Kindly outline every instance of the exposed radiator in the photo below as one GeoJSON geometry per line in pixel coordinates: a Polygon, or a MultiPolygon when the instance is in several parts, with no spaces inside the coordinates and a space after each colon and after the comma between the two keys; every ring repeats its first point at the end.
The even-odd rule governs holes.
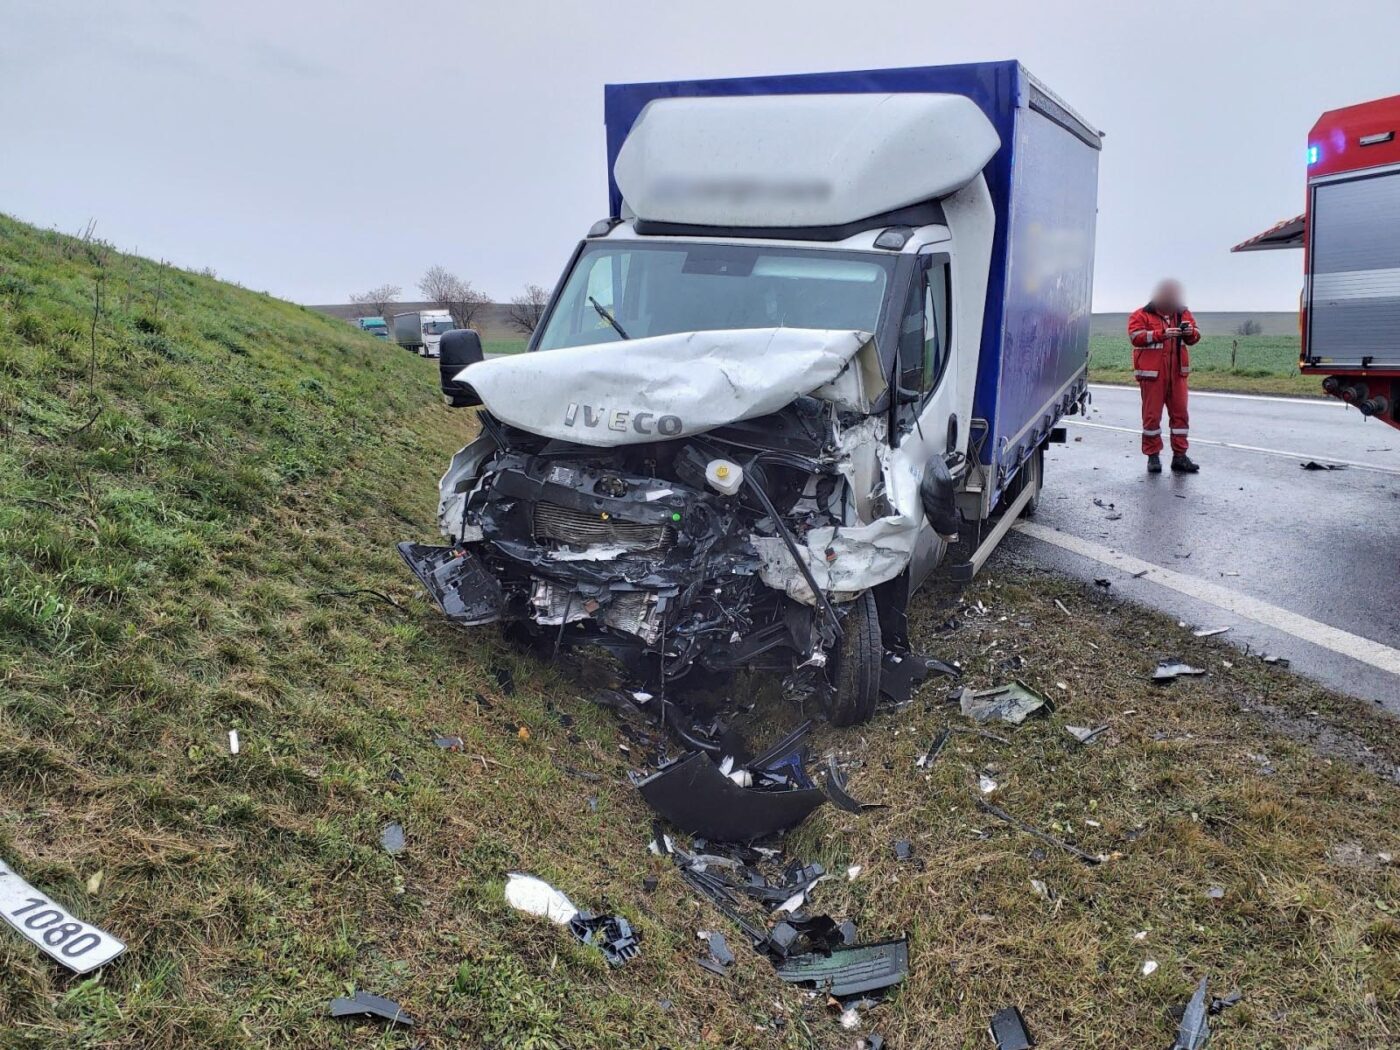
{"type": "Polygon", "coordinates": [[[639,524],[612,519],[603,520],[596,514],[577,511],[547,502],[537,502],[534,507],[533,532],[537,540],[546,539],[581,547],[597,544],[613,544],[635,552],[665,552],[673,546],[677,535],[671,526],[639,524]]]}

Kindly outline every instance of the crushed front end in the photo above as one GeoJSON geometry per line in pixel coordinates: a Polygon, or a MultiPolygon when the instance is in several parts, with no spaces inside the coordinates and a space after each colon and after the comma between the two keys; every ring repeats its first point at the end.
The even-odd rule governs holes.
{"type": "Polygon", "coordinates": [[[805,604],[763,581],[767,541],[780,535],[757,490],[770,499],[790,534],[799,541],[815,528],[840,526],[847,518],[847,485],[838,466],[833,406],[805,397],[778,414],[690,438],[598,448],[541,437],[482,414],[484,435],[458,455],[443,483],[439,523],[452,548],[400,545],[405,558],[450,618],[472,624],[498,620],[527,624],[538,636],[567,644],[593,642],[670,680],[697,666],[720,671],[744,665],[790,666],[793,659],[818,662],[838,629],[817,604],[805,604]]]}

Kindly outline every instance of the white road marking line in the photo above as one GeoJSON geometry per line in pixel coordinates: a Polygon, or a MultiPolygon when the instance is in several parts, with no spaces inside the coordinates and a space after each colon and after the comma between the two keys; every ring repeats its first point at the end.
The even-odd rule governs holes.
{"type": "MultiPolygon", "coordinates": [[[[1294,452],[1200,438],[1194,436],[1190,439],[1192,444],[1212,446],[1275,456],[1294,460],[1301,463],[1313,460],[1322,463],[1329,463],[1400,476],[1400,469],[1364,462],[1335,458],[1312,453],[1294,452]]],[[[1141,435],[1141,429],[1073,419],[1063,419],[1064,424],[1118,432],[1133,435],[1141,435]]]]}
{"type": "Polygon", "coordinates": [[[1017,531],[1091,560],[1120,569],[1130,575],[1145,573],[1142,578],[1331,651],[1396,675],[1400,676],[1400,650],[1384,645],[1213,583],[1159,566],[1094,542],[1038,524],[1023,521],[1014,526],[1017,531]]]}
{"type": "MultiPolygon", "coordinates": [[[[1194,399],[1198,397],[1236,399],[1243,400],[1281,403],[1306,407],[1311,406],[1315,407],[1346,408],[1351,407],[1338,399],[1309,396],[1289,397],[1268,395],[1259,395],[1209,391],[1200,391],[1192,389],[1189,396],[1194,399]]],[[[1135,387],[1126,385],[1091,383],[1089,389],[1124,391],[1137,392],[1135,387]]]]}

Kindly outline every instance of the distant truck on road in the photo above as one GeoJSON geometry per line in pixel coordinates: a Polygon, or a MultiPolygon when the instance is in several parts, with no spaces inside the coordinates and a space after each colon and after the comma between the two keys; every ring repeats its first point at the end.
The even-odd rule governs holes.
{"type": "Polygon", "coordinates": [[[421,357],[438,358],[441,336],[456,327],[450,313],[445,310],[423,310],[395,314],[393,318],[393,329],[395,341],[406,350],[416,351],[421,357]]]}
{"type": "Polygon", "coordinates": [[[448,546],[400,545],[406,561],[454,622],[511,621],[553,643],[593,642],[665,683],[698,668],[721,673],[745,666],[825,674],[824,705],[834,724],[862,722],[873,712],[885,654],[907,652],[906,608],[914,591],[937,571],[967,579],[1039,495],[1046,443],[1064,439],[1060,419],[1084,407],[1101,135],[1015,62],[895,70],[608,86],[605,98],[611,210],[579,243],[526,353],[484,361],[476,332],[451,332],[442,340],[441,387],[453,407],[482,405],[480,437],[455,455],[440,487],[439,522],[448,546]]]}
{"type": "Polygon", "coordinates": [[[1304,253],[1304,284],[1300,303],[1301,373],[1322,376],[1322,389],[1370,416],[1400,429],[1400,94],[1324,113],[1308,134],[1306,211],[1232,248],[1237,252],[1301,247],[1304,253]]]}

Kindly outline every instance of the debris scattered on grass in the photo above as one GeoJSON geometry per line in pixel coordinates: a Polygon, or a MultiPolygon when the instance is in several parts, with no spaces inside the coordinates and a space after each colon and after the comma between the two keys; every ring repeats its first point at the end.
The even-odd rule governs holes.
{"type": "Polygon", "coordinates": [[[454,752],[459,752],[463,750],[465,746],[463,738],[459,736],[434,736],[434,744],[441,749],[454,752]]]}
{"type": "Polygon", "coordinates": [[[403,1010],[401,1006],[392,1000],[357,990],[352,997],[339,997],[332,999],[329,1005],[330,1016],[334,1018],[369,1016],[381,1018],[391,1023],[408,1027],[413,1027],[415,1023],[403,1010]]]}
{"type": "Polygon", "coordinates": [[[918,688],[930,675],[937,674],[955,678],[961,676],[961,670],[958,666],[926,655],[910,652],[904,653],[889,651],[883,657],[879,686],[880,693],[898,706],[909,702],[918,688]]]}
{"type": "Polygon", "coordinates": [[[42,894],[0,859],[0,915],[13,929],[48,956],[76,974],[88,973],[106,964],[126,950],[125,943],[97,927],[79,920],[61,905],[42,894]],[[67,935],[54,939],[55,930],[67,935]]]}
{"type": "Polygon", "coordinates": [[[901,839],[894,842],[894,849],[896,860],[900,862],[908,862],[914,860],[912,845],[910,841],[901,839]]]}
{"type": "Polygon", "coordinates": [[[571,932],[581,943],[600,949],[610,965],[616,967],[637,956],[640,950],[634,931],[626,919],[617,915],[605,915],[597,916],[585,911],[578,911],[569,923],[571,932]]]}
{"type": "Polygon", "coordinates": [[[1176,1038],[1169,1050],[1201,1050],[1211,1039],[1211,1018],[1232,1006],[1244,998],[1237,988],[1223,998],[1210,998],[1210,982],[1206,977],[1202,977],[1186,1007],[1177,1008],[1181,1018],[1176,1030],[1176,1038]]]}
{"type": "Polygon", "coordinates": [[[927,769],[933,764],[946,745],[951,735],[951,729],[945,727],[927,749],[916,761],[916,766],[921,769],[927,769]]]}
{"type": "Polygon", "coordinates": [[[993,779],[985,774],[979,774],[979,778],[978,782],[979,788],[983,795],[990,795],[996,792],[999,787],[998,783],[993,779]]]}
{"type": "Polygon", "coordinates": [[[568,925],[578,913],[578,910],[564,893],[543,880],[528,874],[512,872],[508,873],[505,891],[505,898],[508,904],[515,909],[546,918],[558,925],[568,925]]]}
{"type": "Polygon", "coordinates": [[[1056,606],[1065,616],[1073,618],[1073,614],[1068,609],[1060,599],[1057,598],[1053,601],[1056,606]]]}
{"type": "Polygon", "coordinates": [[[87,879],[85,884],[86,892],[90,895],[95,895],[100,891],[104,878],[104,870],[100,869],[95,872],[87,879]]]}
{"type": "Polygon", "coordinates": [[[908,945],[907,936],[894,939],[850,946],[839,945],[832,948],[829,955],[815,952],[788,957],[777,969],[778,976],[789,983],[800,984],[825,992],[839,999],[888,988],[903,981],[908,969],[908,945]]]}
{"type": "Polygon", "coordinates": [[[1198,628],[1193,631],[1193,635],[1198,638],[1202,638],[1216,636],[1228,632],[1231,628],[1227,626],[1220,627],[1198,628]]]}
{"type": "Polygon", "coordinates": [[[1011,684],[977,692],[963,690],[960,699],[960,710],[962,714],[982,723],[998,720],[1014,725],[1019,725],[1028,717],[1034,714],[1048,714],[1054,707],[1048,699],[1018,681],[1011,684]]]}
{"type": "Polygon", "coordinates": [[[871,809],[887,808],[882,803],[861,803],[849,794],[844,776],[838,767],[835,755],[829,755],[823,790],[830,801],[839,808],[848,812],[859,814],[871,809]]]}
{"type": "Polygon", "coordinates": [[[397,855],[403,851],[406,842],[404,828],[397,822],[391,822],[382,829],[380,842],[383,849],[391,855],[397,855]]]}
{"type": "Polygon", "coordinates": [[[1030,1050],[1036,1045],[1018,1007],[1008,1006],[997,1011],[991,1019],[988,1030],[997,1050],[1030,1050]]]}
{"type": "Polygon", "coordinates": [[[1149,959],[1144,962],[1141,968],[1141,975],[1145,977],[1150,976],[1160,967],[1157,961],[1149,959]]]}
{"type": "Polygon", "coordinates": [[[1170,682],[1184,676],[1201,676],[1207,673],[1205,669],[1195,667],[1180,661],[1170,659],[1161,661],[1153,672],[1152,678],[1154,682],[1165,683],[1170,682]]]}
{"type": "Polygon", "coordinates": [[[235,755],[240,754],[240,743],[238,731],[235,729],[228,730],[228,745],[230,754],[235,755]]]}
{"type": "Polygon", "coordinates": [[[1211,886],[1206,890],[1206,895],[1209,899],[1216,900],[1224,899],[1225,891],[1221,886],[1211,886]]]}
{"type": "Polygon", "coordinates": [[[1109,725],[1105,724],[1097,727],[1085,727],[1069,725],[1065,726],[1066,731],[1081,744],[1088,745],[1109,729],[1109,725]]]}
{"type": "Polygon", "coordinates": [[[1262,654],[1261,659],[1263,663],[1287,669],[1290,665],[1290,660],[1286,658],[1270,654],[1262,654]]]}
{"type": "Polygon", "coordinates": [[[993,816],[1066,852],[1091,865],[1098,865],[1104,861],[1105,857],[1090,854],[1066,842],[1023,821],[979,796],[975,801],[981,809],[993,816]]]}
{"type": "Polygon", "coordinates": [[[806,723],[746,766],[753,778],[753,787],[743,788],[726,776],[706,752],[693,751],[645,778],[632,778],[643,798],[652,809],[681,830],[718,842],[750,842],[798,824],[829,798],[829,793],[813,785],[804,768],[805,747],[802,742],[811,724],[806,723]]]}

